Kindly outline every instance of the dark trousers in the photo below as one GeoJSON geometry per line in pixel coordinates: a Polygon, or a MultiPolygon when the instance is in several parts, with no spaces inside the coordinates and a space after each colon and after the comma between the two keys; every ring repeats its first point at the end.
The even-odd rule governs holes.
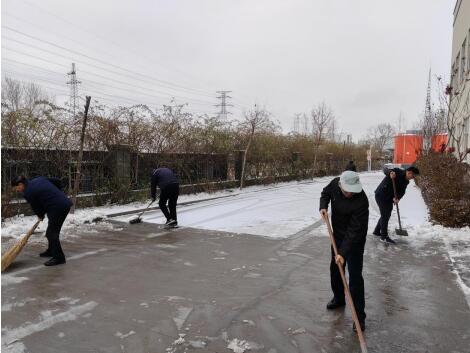
{"type": "Polygon", "coordinates": [[[177,183],[168,185],[161,190],[160,198],[159,202],[159,206],[161,210],[167,219],[168,220],[172,219],[176,221],[177,219],[176,207],[179,194],[179,185],[180,184],[177,183]],[[167,206],[167,201],[168,203],[168,209],[167,206]]]}
{"type": "MultiPolygon", "coordinates": [[[[345,260],[348,268],[349,278],[349,288],[359,320],[364,320],[366,316],[365,311],[364,282],[362,275],[363,263],[364,244],[354,248],[353,248],[348,256],[345,260]]],[[[330,269],[331,287],[335,298],[339,301],[344,301],[345,299],[344,287],[338,266],[335,261],[333,247],[331,247],[332,258],[330,264],[330,269]]],[[[337,246],[340,247],[341,241],[337,241],[337,246]]],[[[343,269],[347,266],[345,265],[343,269]]]]}
{"type": "Polygon", "coordinates": [[[51,255],[51,257],[62,260],[62,259],[66,259],[62,249],[59,237],[62,226],[70,210],[70,207],[60,211],[55,211],[48,214],[48,226],[46,232],[46,237],[48,240],[48,251],[51,255]]]}
{"type": "Polygon", "coordinates": [[[388,227],[389,219],[390,219],[393,208],[393,200],[385,200],[375,195],[375,199],[379,208],[380,212],[380,217],[374,231],[374,233],[379,233],[383,236],[387,236],[388,234],[388,227]]]}

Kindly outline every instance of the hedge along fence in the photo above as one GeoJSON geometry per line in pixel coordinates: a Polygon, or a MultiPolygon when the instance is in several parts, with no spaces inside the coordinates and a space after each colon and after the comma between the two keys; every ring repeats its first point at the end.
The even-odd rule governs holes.
{"type": "Polygon", "coordinates": [[[431,153],[420,157],[416,164],[420,171],[420,175],[417,180],[418,184],[421,189],[424,199],[428,207],[431,221],[438,224],[449,227],[461,227],[470,226],[470,166],[466,164],[458,162],[454,155],[446,154],[431,153]]]}
{"type": "MultiPolygon", "coordinates": [[[[140,194],[138,190],[149,187],[151,174],[154,168],[165,166],[172,168],[177,174],[182,184],[201,184],[203,188],[211,189],[216,187],[212,183],[227,179],[229,156],[225,154],[181,153],[135,153],[128,145],[114,145],[107,151],[84,151],[81,174],[78,207],[99,206],[107,202],[116,203],[125,203],[137,200],[140,194]]],[[[79,151],[60,149],[17,148],[3,147],[1,156],[2,162],[2,217],[8,217],[23,211],[22,200],[17,200],[18,195],[11,190],[11,179],[17,175],[24,175],[29,178],[40,175],[61,178],[65,193],[70,193],[76,173],[76,162],[79,151]]]]}

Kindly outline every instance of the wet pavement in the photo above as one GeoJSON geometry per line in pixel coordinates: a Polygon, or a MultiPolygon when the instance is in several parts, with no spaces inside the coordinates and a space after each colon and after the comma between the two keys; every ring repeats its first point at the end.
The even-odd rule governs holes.
{"type": "MultiPolygon", "coordinates": [[[[65,266],[45,268],[37,255],[44,245],[34,242],[29,244],[9,270],[2,277],[2,350],[6,352],[130,352],[134,353],[165,352],[257,352],[278,353],[301,352],[360,352],[357,339],[351,328],[352,321],[349,309],[330,312],[324,308],[331,296],[329,281],[329,242],[318,222],[286,240],[274,240],[258,236],[185,228],[168,231],[151,224],[104,223],[96,226],[96,233],[87,232],[62,243],[69,260],[65,266]]],[[[398,247],[387,247],[369,235],[366,248],[364,273],[366,290],[367,329],[365,335],[370,352],[470,352],[470,310],[452,272],[452,265],[439,244],[430,243],[418,252],[402,238],[398,247]]]]}

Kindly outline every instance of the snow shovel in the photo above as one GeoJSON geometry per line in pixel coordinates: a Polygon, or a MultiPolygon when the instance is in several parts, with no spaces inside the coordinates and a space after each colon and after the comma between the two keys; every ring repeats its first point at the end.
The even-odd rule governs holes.
{"type": "MultiPolygon", "coordinates": [[[[362,353],[367,353],[367,347],[365,339],[358,319],[356,310],[350,293],[348,283],[347,283],[343,267],[339,264],[337,264],[339,269],[343,284],[345,292],[346,297],[351,310],[352,316],[356,329],[362,353]]],[[[335,257],[338,255],[338,252],[331,225],[328,215],[322,216],[325,223],[326,223],[330,239],[334,251],[335,257]]]]}
{"type": "Polygon", "coordinates": [[[39,225],[41,221],[42,220],[38,220],[34,225],[27,233],[23,238],[22,238],[7,251],[5,253],[1,258],[1,269],[2,273],[6,268],[8,268],[18,255],[24,247],[28,241],[31,236],[39,225]]]}
{"type": "Polygon", "coordinates": [[[130,224],[135,224],[143,222],[141,218],[143,215],[153,203],[155,201],[151,201],[149,205],[135,218],[134,218],[129,221],[130,224]]]}
{"type": "MultiPolygon", "coordinates": [[[[401,223],[401,219],[399,209],[398,202],[396,203],[396,207],[398,218],[399,226],[400,227],[395,229],[396,234],[402,236],[408,236],[408,234],[407,230],[403,229],[401,223]]],[[[395,179],[392,179],[392,183],[394,192],[394,195],[395,199],[398,199],[397,196],[396,188],[395,179]]]]}

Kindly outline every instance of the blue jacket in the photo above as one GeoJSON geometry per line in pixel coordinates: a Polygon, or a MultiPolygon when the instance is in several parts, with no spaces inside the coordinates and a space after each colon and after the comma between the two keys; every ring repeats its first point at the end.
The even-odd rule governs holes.
{"type": "Polygon", "coordinates": [[[384,168],[383,172],[386,175],[375,191],[376,196],[384,201],[388,201],[393,202],[394,193],[393,189],[392,180],[390,177],[390,172],[394,171],[396,173],[396,177],[395,181],[397,194],[398,199],[401,199],[404,195],[409,182],[406,178],[406,174],[404,170],[397,168],[390,169],[384,168]]]}
{"type": "Polygon", "coordinates": [[[50,218],[57,214],[60,214],[69,209],[72,205],[71,200],[60,190],[61,184],[60,180],[56,178],[49,178],[40,176],[26,181],[23,196],[31,206],[34,212],[38,217],[43,218],[46,213],[49,219],[50,218]]]}
{"type": "Polygon", "coordinates": [[[161,190],[167,186],[171,184],[177,184],[178,180],[175,174],[168,168],[158,168],[153,171],[151,179],[151,195],[152,199],[156,199],[156,189],[157,185],[161,190]]]}

